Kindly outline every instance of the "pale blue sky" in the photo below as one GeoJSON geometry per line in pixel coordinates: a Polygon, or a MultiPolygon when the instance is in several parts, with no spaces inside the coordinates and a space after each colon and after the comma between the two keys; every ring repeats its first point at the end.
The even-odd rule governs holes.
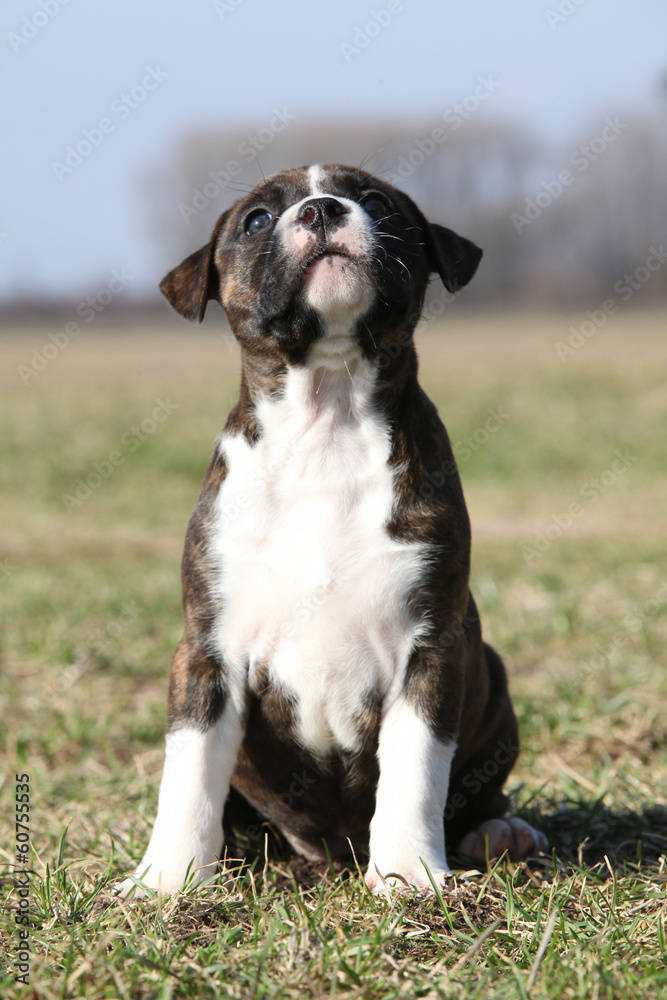
{"type": "Polygon", "coordinates": [[[656,112],[660,106],[660,81],[667,72],[667,4],[660,0],[471,0],[454,4],[425,0],[309,0],[220,0],[217,11],[213,0],[71,0],[61,7],[58,0],[5,0],[0,13],[3,173],[0,206],[0,297],[56,295],[73,301],[108,282],[113,268],[128,270],[133,294],[153,291],[162,275],[142,198],[141,179],[150,168],[170,160],[184,134],[197,127],[235,124],[251,132],[266,126],[274,107],[285,107],[300,120],[375,116],[441,120],[444,109],[473,92],[481,76],[492,74],[501,81],[488,112],[533,130],[554,145],[576,139],[602,114],[656,112]],[[59,180],[52,165],[105,118],[112,124],[89,156],[59,180]],[[362,51],[350,53],[356,31],[381,10],[386,23],[362,51]],[[149,67],[154,72],[144,100],[130,108],[121,95],[141,85],[149,67]],[[547,15],[560,9],[574,11],[551,25],[547,15]]]}

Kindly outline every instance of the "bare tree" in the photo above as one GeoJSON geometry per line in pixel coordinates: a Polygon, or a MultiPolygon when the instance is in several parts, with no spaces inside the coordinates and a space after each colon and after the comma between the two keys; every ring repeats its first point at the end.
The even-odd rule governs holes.
{"type": "MultiPolygon", "coordinates": [[[[659,249],[667,231],[667,131],[660,118],[627,120],[616,136],[608,129],[609,142],[591,142],[594,131],[563,149],[549,149],[522,130],[478,113],[454,128],[443,121],[310,123],[294,120],[283,112],[255,131],[236,128],[195,132],[182,138],[174,156],[154,169],[146,180],[149,222],[165,267],[207,241],[217,216],[268,174],[285,167],[316,162],[345,162],[360,165],[412,194],[429,218],[462,232],[485,249],[483,269],[458,306],[503,303],[567,306],[609,298],[618,279],[642,266],[651,249],[659,249]]],[[[667,298],[667,267],[655,271],[642,294],[647,299],[667,298]]]]}

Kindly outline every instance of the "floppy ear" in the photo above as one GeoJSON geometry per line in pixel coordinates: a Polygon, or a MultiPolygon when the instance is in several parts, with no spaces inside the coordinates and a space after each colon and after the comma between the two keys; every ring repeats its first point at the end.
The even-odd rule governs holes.
{"type": "Polygon", "coordinates": [[[441,278],[447,290],[453,293],[469,283],[476,271],[482,256],[484,252],[472,242],[465,238],[459,236],[451,230],[437,224],[431,224],[427,227],[431,237],[431,256],[432,270],[437,271],[441,278]]]}
{"type": "Polygon", "coordinates": [[[191,254],[179,265],[167,274],[160,283],[160,289],[173,308],[186,319],[200,323],[204,316],[208,300],[213,299],[219,301],[219,276],[215,263],[215,252],[220,232],[229,213],[227,212],[219,219],[209,243],[197,251],[191,254]]]}

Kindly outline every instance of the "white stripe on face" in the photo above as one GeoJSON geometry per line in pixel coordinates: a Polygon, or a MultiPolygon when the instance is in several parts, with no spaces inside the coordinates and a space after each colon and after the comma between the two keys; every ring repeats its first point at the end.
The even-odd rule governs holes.
{"type": "Polygon", "coordinates": [[[323,189],[324,179],[324,174],[320,165],[318,164],[309,166],[308,171],[310,187],[310,197],[323,195],[326,193],[323,189]]]}
{"type": "Polygon", "coordinates": [[[306,302],[320,313],[326,324],[339,330],[343,328],[351,335],[358,318],[369,309],[376,295],[369,279],[368,264],[373,255],[374,237],[368,216],[355,200],[328,191],[327,173],[318,163],[307,168],[310,193],[283,212],[276,226],[276,240],[294,262],[306,259],[315,247],[321,244],[323,234],[318,235],[299,222],[299,211],[310,199],[326,197],[336,199],[349,213],[328,239],[328,247],[354,259],[334,255],[312,263],[304,276],[303,293],[306,302]]]}

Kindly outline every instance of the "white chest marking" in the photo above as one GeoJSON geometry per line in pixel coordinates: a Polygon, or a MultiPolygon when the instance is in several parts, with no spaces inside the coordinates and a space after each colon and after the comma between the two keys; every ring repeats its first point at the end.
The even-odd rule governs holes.
{"type": "Polygon", "coordinates": [[[221,612],[217,627],[217,643],[226,666],[239,681],[252,684],[259,666],[267,669],[270,680],[297,700],[298,738],[313,751],[324,754],[334,746],[358,749],[357,719],[369,693],[394,698],[420,626],[408,612],[407,598],[424,568],[425,545],[392,541],[385,528],[393,505],[394,475],[388,464],[390,440],[385,420],[370,403],[374,373],[353,347],[345,358],[352,375],[329,357],[326,341],[305,368],[290,370],[284,395],[279,401],[264,400],[257,409],[264,433],[253,447],[241,436],[223,436],[220,444],[228,462],[228,474],[218,497],[214,551],[219,560],[221,612]]]}

